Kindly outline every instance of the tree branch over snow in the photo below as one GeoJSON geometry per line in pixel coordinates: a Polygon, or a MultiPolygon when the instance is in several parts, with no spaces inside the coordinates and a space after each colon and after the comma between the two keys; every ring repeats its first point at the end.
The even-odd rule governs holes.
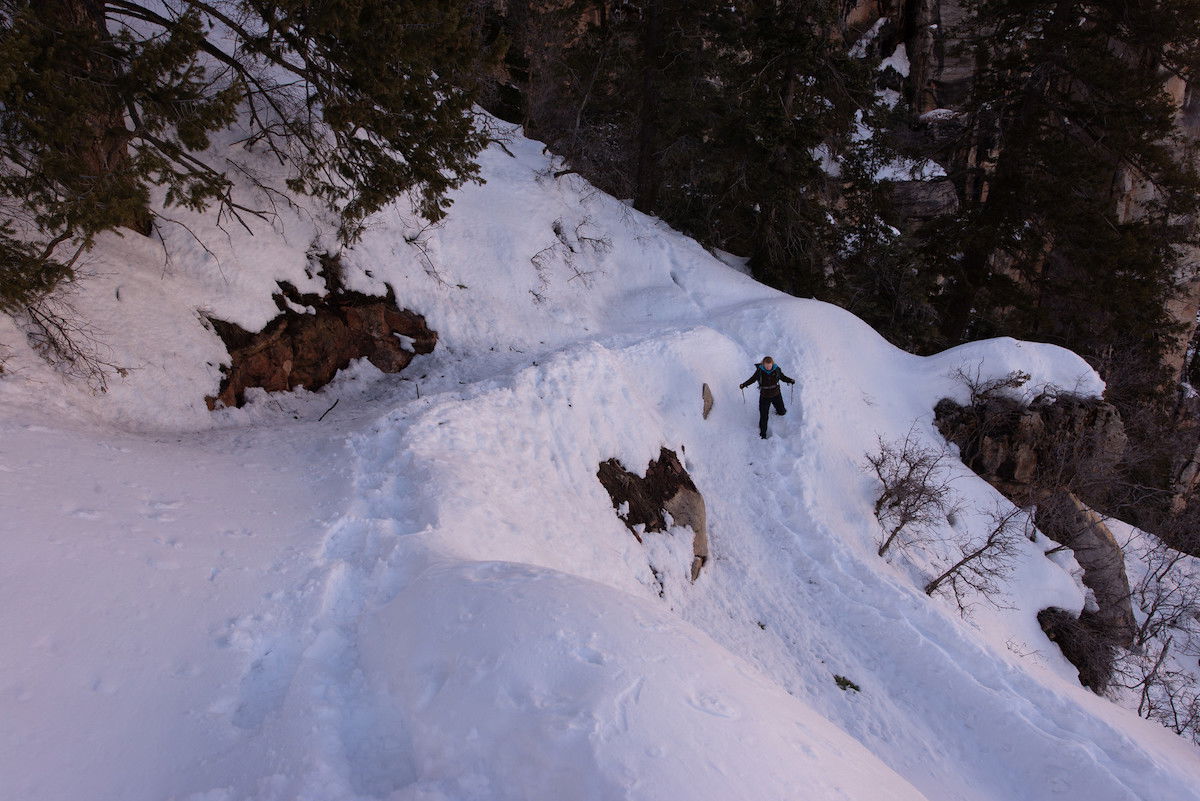
{"type": "Polygon", "coordinates": [[[1019,542],[1029,538],[1032,525],[1027,512],[1017,507],[1009,505],[997,507],[989,511],[990,529],[980,542],[965,538],[957,544],[961,557],[925,585],[924,590],[928,596],[940,591],[949,590],[961,611],[966,612],[970,605],[970,594],[977,593],[995,604],[995,598],[1003,589],[1002,585],[1010,573],[1019,542]]]}
{"type": "Polygon", "coordinates": [[[894,544],[910,542],[935,523],[944,522],[955,507],[945,467],[950,454],[943,449],[935,449],[917,442],[915,426],[902,441],[889,442],[880,437],[878,452],[867,455],[867,461],[880,483],[880,492],[874,504],[874,514],[884,527],[884,535],[879,545],[878,555],[883,556],[894,544]]]}
{"type": "Polygon", "coordinates": [[[465,12],[471,0],[330,0],[324,3],[269,3],[258,0],[180,0],[166,4],[116,0],[0,0],[0,199],[21,207],[33,223],[18,230],[0,218],[6,252],[21,253],[17,241],[44,238],[0,276],[0,310],[18,311],[72,272],[58,256],[64,248],[90,247],[97,233],[122,227],[149,233],[151,187],[162,187],[167,204],[199,211],[212,207],[249,229],[248,217],[270,217],[272,206],[247,199],[263,188],[252,184],[245,196],[236,190],[228,156],[211,150],[215,134],[238,126],[236,160],[266,155],[285,168],[281,181],[289,191],[315,197],[336,216],[341,241],[354,241],[368,216],[406,195],[418,215],[437,221],[449,206],[447,192],[479,177],[475,156],[493,135],[476,121],[474,84],[498,51],[485,43],[479,16],[465,12]]]}

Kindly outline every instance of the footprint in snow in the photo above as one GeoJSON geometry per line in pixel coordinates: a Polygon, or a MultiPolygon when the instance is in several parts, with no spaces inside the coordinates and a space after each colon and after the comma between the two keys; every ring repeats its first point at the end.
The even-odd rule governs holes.
{"type": "Polygon", "coordinates": [[[688,699],[688,704],[694,708],[711,716],[728,719],[736,719],[740,717],[740,711],[730,706],[713,693],[705,692],[692,694],[688,699]]]}
{"type": "Polygon", "coordinates": [[[607,661],[604,654],[594,648],[583,646],[576,651],[576,655],[579,660],[590,664],[600,666],[604,665],[607,661]]]}
{"type": "Polygon", "coordinates": [[[162,523],[174,522],[177,518],[168,512],[178,509],[182,506],[182,501],[148,501],[142,515],[147,519],[162,523]]]}
{"type": "Polygon", "coordinates": [[[243,675],[239,690],[239,700],[231,721],[234,726],[243,729],[255,729],[262,725],[268,714],[281,706],[286,697],[299,664],[301,652],[295,643],[282,641],[265,650],[249,667],[243,675]]]}
{"type": "Polygon", "coordinates": [[[78,519],[93,521],[99,520],[103,518],[103,513],[93,509],[77,509],[73,509],[68,512],[70,515],[78,519]]]}

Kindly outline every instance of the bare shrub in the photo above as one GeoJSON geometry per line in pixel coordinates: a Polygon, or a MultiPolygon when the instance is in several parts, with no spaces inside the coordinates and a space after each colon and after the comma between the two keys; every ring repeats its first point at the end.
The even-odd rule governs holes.
{"type": "Polygon", "coordinates": [[[937,524],[943,523],[956,508],[946,467],[949,451],[922,444],[916,439],[915,430],[911,430],[903,440],[889,441],[879,437],[879,451],[866,457],[881,485],[873,510],[876,517],[884,528],[884,535],[879,544],[878,555],[883,556],[894,544],[903,546],[923,537],[937,524]]]}
{"type": "Polygon", "coordinates": [[[1200,557],[1200,498],[1193,492],[1175,508],[1167,510],[1161,517],[1161,522],[1157,522],[1153,529],[1141,527],[1145,530],[1153,530],[1161,540],[1175,550],[1180,551],[1194,557],[1200,557]]]}
{"type": "Polygon", "coordinates": [[[1078,670],[1081,684],[1099,694],[1104,694],[1113,680],[1118,649],[1112,636],[1103,622],[1086,612],[1079,616],[1060,608],[1051,607],[1038,612],[1037,620],[1049,639],[1060,647],[1064,655],[1078,670]]]}
{"type": "Polygon", "coordinates": [[[1010,394],[1008,390],[1020,389],[1031,379],[1031,375],[1023,371],[1013,371],[1004,376],[992,378],[984,378],[982,374],[982,363],[978,363],[972,368],[962,365],[952,370],[949,377],[966,387],[970,394],[970,405],[980,404],[1001,397],[1006,397],[1010,394]]]}
{"type": "Polygon", "coordinates": [[[128,376],[128,369],[112,362],[106,354],[107,349],[90,327],[81,322],[73,307],[60,297],[50,296],[25,307],[21,316],[29,343],[54,367],[69,378],[82,381],[94,392],[106,392],[111,375],[128,376]]]}
{"type": "Polygon", "coordinates": [[[1186,637],[1182,644],[1187,650],[1196,650],[1200,643],[1200,589],[1195,580],[1199,577],[1184,574],[1181,567],[1189,557],[1159,541],[1145,556],[1146,573],[1132,590],[1132,599],[1146,616],[1134,635],[1134,649],[1145,649],[1154,639],[1161,639],[1172,633],[1177,637],[1186,637]]]}
{"type": "Polygon", "coordinates": [[[1148,673],[1139,702],[1138,713],[1143,717],[1158,722],[1182,736],[1186,736],[1200,745],[1200,685],[1194,675],[1176,667],[1164,666],[1172,641],[1169,637],[1162,645],[1161,655],[1153,660],[1153,667],[1148,673]]]}
{"type": "Polygon", "coordinates": [[[419,255],[425,273],[439,284],[446,287],[451,286],[442,276],[429,250],[429,241],[431,232],[439,230],[443,227],[443,222],[426,222],[414,231],[404,235],[404,241],[415,249],[419,255]]]}
{"type": "Polygon", "coordinates": [[[1133,646],[1118,662],[1116,668],[1123,689],[1136,693],[1138,715],[1153,720],[1200,744],[1200,678],[1194,670],[1183,667],[1183,663],[1195,663],[1200,654],[1200,577],[1187,555],[1156,539],[1142,558],[1147,569],[1132,591],[1132,601],[1143,611],[1144,617],[1136,632],[1133,646]]]}
{"type": "Polygon", "coordinates": [[[578,280],[584,285],[590,288],[598,269],[584,269],[579,260],[589,254],[593,259],[605,256],[612,248],[611,239],[601,234],[592,234],[587,229],[593,226],[592,218],[584,216],[571,230],[561,218],[556,219],[551,226],[556,239],[529,258],[535,269],[539,283],[539,292],[531,291],[537,301],[541,302],[551,281],[551,268],[559,261],[571,274],[567,282],[578,280]]]}
{"type": "Polygon", "coordinates": [[[1149,648],[1140,653],[1128,653],[1118,662],[1116,669],[1122,687],[1137,694],[1139,716],[1152,720],[1200,744],[1200,684],[1194,674],[1181,668],[1174,657],[1180,649],[1171,650],[1176,640],[1168,635],[1165,639],[1154,641],[1149,648]]]}
{"type": "Polygon", "coordinates": [[[940,591],[949,591],[963,614],[969,610],[971,592],[980,594],[992,602],[1002,589],[1001,585],[1011,573],[1013,560],[1017,553],[1020,540],[1029,540],[1032,524],[1025,510],[1010,505],[1007,509],[998,505],[989,512],[990,528],[982,540],[964,539],[956,544],[961,557],[925,585],[924,590],[928,596],[940,591]]]}
{"type": "Polygon", "coordinates": [[[923,588],[928,596],[942,591],[953,598],[961,614],[968,614],[976,594],[995,605],[1019,553],[1022,540],[1033,539],[1033,521],[1029,511],[998,499],[992,508],[978,511],[989,523],[983,536],[940,536],[937,531],[960,510],[960,502],[951,485],[953,480],[949,465],[953,458],[947,449],[924,444],[917,438],[915,425],[902,440],[878,439],[878,451],[867,455],[866,460],[880,483],[873,510],[883,529],[877,553],[882,557],[894,546],[902,548],[922,542],[938,542],[950,545],[953,553],[939,573],[928,580],[923,588]]]}

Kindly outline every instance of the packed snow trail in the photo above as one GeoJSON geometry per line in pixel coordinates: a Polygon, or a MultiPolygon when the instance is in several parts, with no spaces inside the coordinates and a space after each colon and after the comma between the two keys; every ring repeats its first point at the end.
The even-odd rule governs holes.
{"type": "MultiPolygon", "coordinates": [[[[569,176],[557,181],[540,144],[517,138],[484,154],[485,186],[462,189],[444,226],[424,229],[392,211],[342,256],[347,286],[377,294],[389,286],[440,333],[438,349],[395,377],[358,364],[320,393],[285,393],[211,416],[200,399],[215,388],[222,348],[195,309],[257,329],[275,313],[269,295],[277,279],[314,292],[324,285],[307,256],[325,236],[301,213],[253,239],[235,231],[203,253],[179,230],[165,234],[178,271],[164,272],[158,247],[133,238],[104,241],[77,303],[105,334],[113,361],[138,367],[101,397],[73,395],[31,354],[17,349],[0,384],[5,438],[0,443],[6,534],[9,555],[0,565],[0,624],[17,656],[0,664],[0,697],[18,725],[0,734],[0,778],[24,801],[295,801],[691,798],[1175,801],[1200,798],[1200,762],[1190,744],[1079,688],[1074,671],[1036,626],[1037,609],[1084,604],[1071,558],[1046,559],[1044,538],[1021,552],[1001,610],[981,604],[969,620],[919,588],[941,555],[935,548],[878,558],[867,454],[879,436],[937,442],[930,411],[939,398],[965,396],[952,371],[1031,372],[1030,394],[1048,385],[1092,395],[1102,387],[1081,359],[1057,348],[998,339],[923,359],[898,351],[845,311],[781,295],[722,265],[695,244],[569,176]],[[639,474],[663,446],[677,450],[707,503],[712,559],[690,583],[691,532],[677,529],[636,542],[595,477],[599,462],[614,457],[639,474]],[[799,383],[785,418],[771,417],[772,440],[758,440],[753,392],[744,404],[736,384],[768,353],[799,383]],[[129,424],[162,432],[193,428],[204,433],[141,436],[116,431],[129,424]],[[717,398],[711,418],[701,418],[701,384],[717,398]],[[852,680],[862,691],[840,690],[834,675],[852,680]]],[[[955,485],[966,507],[951,525],[977,531],[997,493],[958,465],[955,485]]],[[[182,215],[202,235],[205,220],[182,215]]]]}
{"type": "Polygon", "coordinates": [[[213,775],[230,781],[247,769],[258,771],[278,744],[241,737],[242,727],[256,716],[264,698],[288,691],[278,668],[283,653],[258,635],[285,622],[260,616],[274,614],[275,600],[294,591],[311,570],[310,545],[341,513],[345,482],[345,438],[318,439],[324,463],[314,463],[312,437],[327,433],[305,426],[149,437],[63,424],[25,413],[0,420],[0,500],[4,553],[0,561],[0,695],[4,723],[0,728],[0,797],[14,801],[130,800],[174,798],[182,787],[209,786],[213,775]]]}
{"type": "MultiPolygon", "coordinates": [[[[563,658],[624,669],[638,658],[618,646],[645,639],[641,631],[614,636],[586,613],[554,628],[557,649],[521,661],[498,645],[535,648],[539,636],[520,615],[523,635],[506,634],[505,624],[460,600],[468,591],[457,577],[478,559],[488,566],[489,612],[537,575],[537,586],[556,585],[574,574],[647,598],[658,586],[645,552],[617,521],[593,468],[610,453],[639,466],[655,455],[658,442],[686,444],[686,461],[714,511],[734,507],[711,523],[716,558],[695,589],[685,580],[690,554],[683,531],[670,538],[674,547],[648,540],[671,599],[685,618],[737,640],[728,643],[795,694],[825,699],[825,714],[856,735],[931,798],[1049,798],[1083,791],[1097,798],[1190,798],[1194,788],[1182,783],[1173,792],[1152,772],[1112,770],[1132,758],[1126,738],[1104,721],[1079,719],[1079,708],[968,640],[944,635],[957,623],[900,578],[880,575],[869,540],[847,541],[813,519],[809,482],[819,475],[820,427],[803,421],[821,416],[819,397],[797,404],[780,437],[765,444],[753,437],[753,412],[734,402],[730,381],[746,358],[732,341],[704,327],[609,347],[591,342],[548,357],[539,365],[407,404],[352,441],[359,462],[354,495],[362,504],[334,527],[321,557],[327,577],[318,613],[295,651],[312,652],[317,688],[298,695],[326,700],[309,757],[317,775],[305,775],[297,789],[314,786],[374,794],[407,786],[453,798],[514,797],[555,797],[572,787],[583,755],[599,799],[641,785],[607,781],[610,764],[572,740],[545,745],[559,714],[588,730],[593,748],[612,745],[601,733],[617,728],[625,745],[637,740],[602,713],[603,704],[577,700],[590,686],[564,668],[563,658]],[[480,730],[481,687],[498,694],[503,686],[509,694],[490,698],[494,734],[481,736],[477,766],[452,772],[433,742],[449,750],[480,730]],[[515,776],[499,767],[540,746],[576,767],[560,774],[542,769],[515,776]],[[720,407],[709,422],[699,419],[698,383],[684,374],[712,370],[720,407]],[[444,603],[409,601],[411,583],[427,586],[429,570],[443,577],[444,603]],[[844,696],[831,683],[837,667],[867,688],[862,696],[844,696]],[[648,448],[636,432],[659,431],[648,448]],[[758,630],[760,641],[747,646],[744,634],[758,630]],[[742,476],[728,468],[741,462],[749,468],[742,476]],[[478,639],[498,627],[498,641],[478,639]],[[530,573],[521,563],[555,571],[530,573]],[[1046,781],[1031,788],[1030,771],[1046,781]],[[377,754],[381,739],[395,750],[377,754]],[[454,689],[465,670],[469,686],[454,689]]],[[[734,790],[711,779],[695,783],[695,761],[680,758],[681,773],[644,787],[687,787],[702,798],[726,798],[734,790]]],[[[692,743],[693,754],[716,753],[744,769],[756,759],[711,734],[692,743]]],[[[753,717],[764,733],[782,728],[777,701],[774,714],[753,717]]],[[[784,792],[800,778],[792,773],[772,791],[784,792]]],[[[540,617],[562,603],[543,597],[540,617]]],[[[733,702],[705,694],[714,710],[733,702]]],[[[737,661],[725,651],[707,667],[737,661]]],[[[654,773],[641,763],[630,777],[654,773]]],[[[804,391],[828,389],[815,379],[804,391]]],[[[817,753],[828,771],[831,753],[817,753]]],[[[302,729],[286,716],[279,726],[302,729]]],[[[672,676],[691,676],[674,663],[672,676]]]]}
{"type": "MultiPolygon", "coordinates": [[[[1138,762],[1127,738],[1104,719],[1079,718],[1079,708],[964,637],[945,637],[958,623],[904,580],[880,574],[868,539],[847,541],[811,517],[816,502],[803,487],[821,472],[816,454],[836,454],[835,448],[819,448],[820,426],[799,421],[819,417],[820,399],[798,404],[784,434],[765,444],[752,435],[754,414],[734,402],[732,388],[747,359],[735,343],[706,327],[609,347],[594,342],[564,351],[514,375],[425,400],[423,409],[394,413],[372,434],[356,439],[360,470],[382,482],[403,475],[407,505],[430,510],[390,559],[408,566],[352,593],[356,621],[364,597],[389,621],[416,564],[447,552],[456,559],[534,565],[595,580],[646,597],[658,588],[643,550],[618,521],[593,474],[599,462],[616,453],[629,465],[644,465],[661,443],[686,445],[686,462],[713,511],[728,503],[744,515],[714,516],[710,533],[717,558],[694,589],[686,580],[690,552],[683,531],[667,546],[648,538],[657,576],[664,576],[670,600],[687,620],[730,637],[726,647],[757,659],[760,668],[798,696],[825,698],[825,714],[856,735],[930,798],[1049,798],[1082,792],[1099,799],[1194,798],[1195,787],[1182,780],[1173,789],[1138,762]],[[700,420],[697,386],[704,371],[718,389],[719,410],[710,421],[700,420]],[[868,688],[864,702],[835,690],[831,659],[868,688]],[[767,462],[767,471],[739,476],[732,465],[767,462]],[[725,569],[726,561],[748,566],[744,577],[725,569]],[[747,647],[744,634],[758,630],[762,640],[747,647]],[[747,600],[758,608],[745,616],[747,600]],[[1030,773],[1044,780],[1031,787],[1030,773]]],[[[456,667],[435,669],[437,689],[464,664],[486,686],[512,681],[492,652],[476,656],[468,625],[454,645],[456,667]]],[[[378,670],[378,676],[424,674],[397,655],[417,647],[411,634],[388,651],[407,668],[378,670]]],[[[479,796],[466,795],[459,775],[439,789],[449,797],[489,797],[498,781],[493,774],[479,796]]],[[[396,718],[421,721],[410,705],[422,693],[410,686],[393,702],[410,712],[396,718]]],[[[681,785],[702,797],[729,797],[710,781],[681,785]]],[[[508,707],[521,721],[546,701],[508,707]]],[[[1080,690],[1077,699],[1105,712],[1108,704],[1080,690]]],[[[386,638],[386,628],[375,624],[364,643],[386,638]]],[[[383,514],[396,503],[393,493],[380,494],[383,514]]],[[[936,385],[939,359],[923,370],[936,385]]],[[[920,361],[899,353],[902,372],[920,361]]],[[[414,743],[428,742],[425,730],[408,733],[414,743]]],[[[758,724],[769,731],[781,721],[759,717],[758,724]]],[[[540,797],[547,787],[526,789],[524,797],[540,797]]],[[[531,681],[529,665],[522,665],[519,682],[531,681]]],[[[446,726],[442,705],[434,728],[446,726]]],[[[470,717],[463,738],[479,723],[470,717]]]]}

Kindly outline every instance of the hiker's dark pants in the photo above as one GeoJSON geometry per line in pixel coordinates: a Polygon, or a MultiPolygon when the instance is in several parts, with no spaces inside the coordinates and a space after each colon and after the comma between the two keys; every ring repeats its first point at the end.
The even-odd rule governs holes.
{"type": "Polygon", "coordinates": [[[760,419],[759,420],[760,436],[766,438],[769,411],[772,404],[774,405],[777,415],[786,415],[786,410],[781,392],[780,394],[772,396],[760,395],[759,404],[760,419]]]}

